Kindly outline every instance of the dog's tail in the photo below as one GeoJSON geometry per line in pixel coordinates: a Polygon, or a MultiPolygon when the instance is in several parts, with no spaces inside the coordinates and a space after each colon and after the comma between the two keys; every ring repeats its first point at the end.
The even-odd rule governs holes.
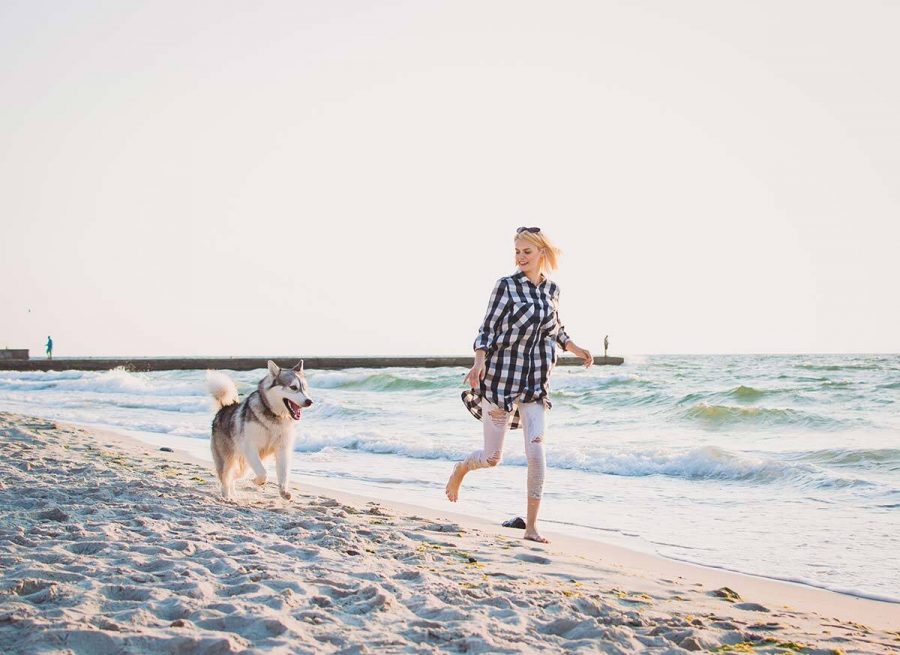
{"type": "Polygon", "coordinates": [[[222,373],[215,371],[207,371],[207,386],[210,393],[214,398],[220,409],[224,407],[238,403],[239,401],[237,388],[232,379],[222,373]]]}

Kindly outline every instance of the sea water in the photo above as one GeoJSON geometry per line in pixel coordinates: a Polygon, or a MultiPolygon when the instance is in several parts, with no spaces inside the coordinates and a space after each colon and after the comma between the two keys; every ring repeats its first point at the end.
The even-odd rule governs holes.
{"type": "MultiPolygon", "coordinates": [[[[672,558],[900,602],[900,355],[716,356],[633,356],[621,367],[560,367],[554,372],[545,443],[549,467],[541,513],[542,528],[620,544],[672,558]]],[[[526,476],[522,430],[509,433],[501,466],[468,475],[456,506],[444,499],[444,485],[454,462],[481,445],[481,427],[460,401],[465,368],[307,370],[314,403],[297,427],[294,461],[295,481],[465,513],[499,522],[524,513],[526,476]]],[[[185,448],[209,460],[208,431],[213,412],[201,370],[136,373],[117,370],[106,372],[0,372],[0,409],[123,431],[153,444],[185,448]]],[[[252,391],[265,371],[232,372],[242,396],[252,391]]]]}

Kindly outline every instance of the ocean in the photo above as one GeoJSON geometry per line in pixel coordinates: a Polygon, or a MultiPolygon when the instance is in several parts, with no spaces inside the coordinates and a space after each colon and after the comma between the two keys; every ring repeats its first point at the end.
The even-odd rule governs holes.
{"type": "MultiPolygon", "coordinates": [[[[671,558],[878,599],[900,601],[900,355],[661,355],[627,357],[624,366],[560,367],[554,371],[545,443],[549,467],[540,519],[543,529],[596,539],[671,558]]],[[[465,368],[307,370],[315,405],[304,411],[295,442],[294,481],[474,515],[500,523],[525,511],[525,458],[521,430],[508,434],[502,466],[468,475],[456,506],[446,501],[443,489],[454,462],[481,445],[481,427],[460,402],[465,368]]],[[[213,411],[203,371],[0,372],[0,409],[121,431],[153,445],[183,448],[209,460],[208,433],[213,411]]],[[[265,371],[232,372],[242,396],[253,390],[265,371]]]]}

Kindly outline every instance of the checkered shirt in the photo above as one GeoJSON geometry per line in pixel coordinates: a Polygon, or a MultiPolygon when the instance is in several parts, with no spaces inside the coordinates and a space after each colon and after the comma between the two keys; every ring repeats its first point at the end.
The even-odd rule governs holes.
{"type": "Polygon", "coordinates": [[[550,374],[557,360],[557,345],[564,350],[569,338],[558,316],[559,286],[545,278],[537,285],[533,284],[523,272],[498,279],[490,298],[485,317],[473,345],[474,350],[484,349],[486,373],[478,389],[468,389],[462,393],[462,400],[470,412],[478,419],[482,419],[481,400],[485,399],[513,414],[510,426],[511,430],[520,427],[521,422],[517,406],[519,402],[534,402],[542,400],[547,408],[552,407],[548,398],[550,374]]]}

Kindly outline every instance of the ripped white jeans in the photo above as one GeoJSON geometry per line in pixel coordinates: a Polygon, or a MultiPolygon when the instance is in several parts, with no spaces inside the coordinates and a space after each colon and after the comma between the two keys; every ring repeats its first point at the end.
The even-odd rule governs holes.
{"type": "MultiPolygon", "coordinates": [[[[544,447],[545,406],[541,400],[537,402],[520,403],[518,407],[523,427],[527,465],[527,492],[529,498],[541,499],[546,467],[544,447]]],[[[504,439],[509,429],[510,414],[486,400],[482,400],[482,419],[484,434],[484,448],[471,453],[463,460],[462,465],[471,470],[496,466],[501,462],[504,439]]]]}

